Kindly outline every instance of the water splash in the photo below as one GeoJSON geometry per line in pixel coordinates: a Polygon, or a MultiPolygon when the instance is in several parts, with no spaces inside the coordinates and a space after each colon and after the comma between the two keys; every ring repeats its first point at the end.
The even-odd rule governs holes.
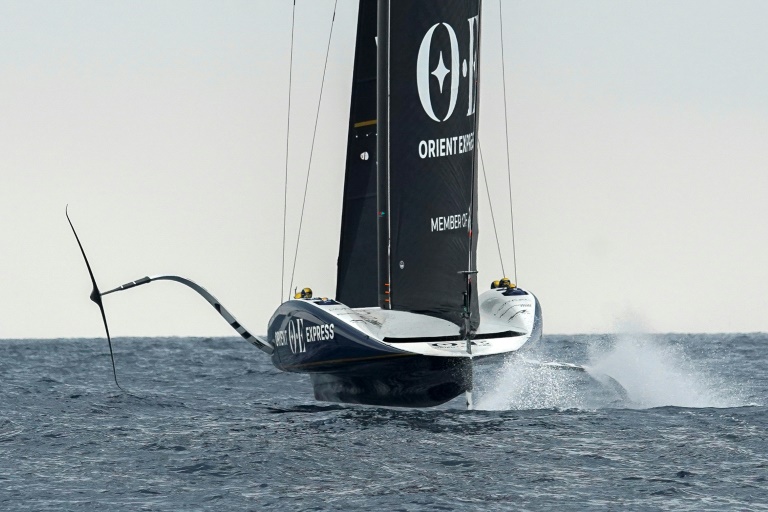
{"type": "MultiPolygon", "coordinates": [[[[745,405],[738,385],[728,381],[717,369],[710,367],[707,358],[694,359],[683,344],[640,333],[627,333],[615,336],[613,344],[606,349],[598,344],[590,346],[590,371],[610,375],[617,379],[627,391],[631,399],[630,407],[645,408],[671,406],[698,408],[709,407],[736,407],[745,405]]],[[[713,347],[703,347],[707,350],[713,347]]]]}
{"type": "Polygon", "coordinates": [[[616,405],[622,399],[611,386],[606,386],[587,372],[574,370],[557,369],[534,363],[522,358],[509,358],[500,367],[493,369],[487,368],[475,372],[476,380],[475,384],[477,397],[475,405],[475,409],[494,410],[565,409],[594,409],[616,405]]]}
{"type": "Polygon", "coordinates": [[[582,357],[580,361],[567,361],[574,353],[558,354],[562,362],[581,362],[586,371],[554,370],[545,366],[531,364],[521,357],[511,358],[498,367],[476,370],[475,408],[491,410],[558,409],[648,408],[670,406],[698,408],[709,407],[723,408],[748,405],[741,385],[728,380],[722,374],[723,369],[710,367],[712,359],[705,356],[713,347],[692,347],[698,358],[692,357],[684,344],[669,337],[662,337],[634,332],[609,336],[584,337],[581,341],[582,357]],[[623,398],[610,383],[609,375],[628,392],[623,398]]]}

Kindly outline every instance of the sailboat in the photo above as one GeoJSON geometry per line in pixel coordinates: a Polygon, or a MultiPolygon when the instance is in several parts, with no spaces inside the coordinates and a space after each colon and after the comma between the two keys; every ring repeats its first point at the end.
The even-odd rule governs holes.
{"type": "Polygon", "coordinates": [[[336,291],[334,299],[314,297],[309,288],[278,306],[269,322],[266,335],[253,335],[208,291],[186,278],[171,275],[149,276],[100,293],[86,258],[94,289],[90,298],[100,306],[106,329],[102,296],[158,280],[172,280],[188,286],[204,296],[240,335],[270,356],[277,369],[309,374],[317,400],[390,406],[427,407],[441,404],[473,390],[473,361],[504,358],[542,337],[542,308],[534,295],[503,278],[481,293],[477,282],[478,198],[478,105],[480,22],[480,0],[377,0],[361,0],[359,5],[350,112],[336,291]]]}

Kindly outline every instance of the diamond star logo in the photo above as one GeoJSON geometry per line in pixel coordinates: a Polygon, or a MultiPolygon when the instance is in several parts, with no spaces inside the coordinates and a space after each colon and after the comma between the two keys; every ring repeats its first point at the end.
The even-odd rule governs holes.
{"type": "Polygon", "coordinates": [[[442,50],[439,55],[439,62],[435,70],[431,74],[435,76],[439,83],[439,87],[441,94],[443,90],[443,85],[446,75],[450,73],[450,70],[444,66],[443,55],[442,50]]]}
{"type": "MultiPolygon", "coordinates": [[[[416,65],[416,82],[419,98],[423,108],[428,117],[436,122],[443,122],[448,120],[454,112],[459,94],[460,81],[462,77],[467,83],[468,101],[467,117],[475,113],[477,64],[477,35],[479,20],[479,15],[467,19],[468,25],[468,58],[461,59],[459,53],[459,45],[456,32],[449,23],[437,23],[430,27],[423,38],[419,47],[416,65]],[[434,110],[430,85],[432,75],[437,79],[440,96],[448,89],[449,94],[447,111],[442,119],[438,117],[434,110]],[[448,38],[448,47],[435,48],[433,52],[434,34],[438,30],[444,30],[448,38]],[[438,59],[433,70],[429,70],[434,62],[434,54],[439,50],[438,59]]],[[[444,37],[436,39],[445,41],[444,37]]]]}

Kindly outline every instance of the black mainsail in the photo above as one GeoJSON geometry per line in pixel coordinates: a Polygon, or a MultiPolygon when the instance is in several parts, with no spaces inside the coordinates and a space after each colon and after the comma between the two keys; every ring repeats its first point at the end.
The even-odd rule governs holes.
{"type": "Polygon", "coordinates": [[[377,128],[376,107],[376,17],[377,0],[361,0],[359,6],[350,110],[340,244],[338,258],[336,299],[351,307],[372,307],[378,305],[377,268],[377,247],[376,214],[377,210],[376,167],[376,132],[377,128]]]}
{"type": "Polygon", "coordinates": [[[476,287],[467,286],[475,265],[477,232],[476,169],[477,96],[480,0],[405,1],[379,1],[378,83],[379,263],[380,307],[423,313],[445,319],[462,326],[471,311],[472,331],[479,323],[476,287]]]}

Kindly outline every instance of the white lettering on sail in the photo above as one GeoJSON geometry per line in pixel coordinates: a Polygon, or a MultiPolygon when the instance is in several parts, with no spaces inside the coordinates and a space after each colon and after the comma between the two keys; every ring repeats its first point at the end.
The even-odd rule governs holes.
{"type": "Polygon", "coordinates": [[[474,95],[476,84],[477,60],[477,47],[475,34],[479,23],[479,16],[476,16],[468,19],[469,27],[469,63],[468,68],[469,102],[467,116],[473,115],[475,112],[475,99],[474,95]]]}
{"type": "MultiPolygon", "coordinates": [[[[446,121],[450,118],[454,111],[458,97],[461,71],[458,40],[454,29],[447,23],[436,23],[426,33],[420,45],[417,57],[416,70],[417,89],[422,106],[429,118],[436,122],[446,121]],[[445,68],[442,50],[437,66],[434,70],[430,70],[430,58],[434,33],[440,24],[444,26],[448,33],[450,44],[450,68],[445,68]],[[430,77],[434,76],[439,82],[439,89],[442,94],[444,80],[450,73],[450,94],[448,112],[442,120],[438,118],[434,111],[430,89],[430,77]]],[[[463,62],[464,75],[468,82],[468,105],[467,116],[474,115],[475,111],[476,97],[477,55],[479,15],[468,19],[469,27],[469,46],[468,59],[463,62]]]]}
{"type": "Polygon", "coordinates": [[[474,132],[464,135],[437,139],[423,140],[419,142],[418,151],[421,159],[451,156],[465,153],[473,151],[474,147],[474,132]]]}
{"type": "Polygon", "coordinates": [[[469,216],[466,212],[462,214],[458,214],[431,218],[431,232],[439,231],[437,232],[444,231],[465,228],[467,228],[469,216]]]}
{"type": "Polygon", "coordinates": [[[446,73],[451,75],[450,98],[449,109],[443,121],[447,120],[453,112],[458,97],[459,81],[459,64],[458,41],[454,30],[448,23],[442,23],[449,35],[451,51],[451,69],[445,69],[441,52],[439,65],[434,71],[429,71],[429,59],[434,31],[441,23],[437,23],[430,28],[425,35],[420,46],[417,58],[417,87],[420,100],[425,111],[430,118],[437,122],[441,121],[434,113],[430,91],[430,76],[434,76],[438,79],[441,92],[446,73]]]}

